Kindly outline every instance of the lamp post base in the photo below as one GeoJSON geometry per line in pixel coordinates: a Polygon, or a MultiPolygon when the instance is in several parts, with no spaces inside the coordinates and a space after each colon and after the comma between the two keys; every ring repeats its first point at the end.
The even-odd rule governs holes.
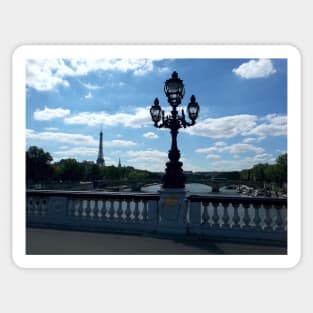
{"type": "Polygon", "coordinates": [[[158,233],[176,234],[183,235],[187,233],[186,218],[187,207],[186,196],[186,192],[184,188],[162,188],[160,191],[159,214],[160,218],[158,226],[158,233]]]}

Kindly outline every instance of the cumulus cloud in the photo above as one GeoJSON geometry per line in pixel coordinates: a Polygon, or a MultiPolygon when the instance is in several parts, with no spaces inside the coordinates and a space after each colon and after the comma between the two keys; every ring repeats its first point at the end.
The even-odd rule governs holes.
{"type": "Polygon", "coordinates": [[[222,141],[218,141],[220,142],[215,142],[214,145],[218,147],[222,147],[226,145],[226,143],[222,141]]]}
{"type": "Polygon", "coordinates": [[[156,139],[160,137],[156,134],[152,132],[146,132],[148,133],[144,133],[143,136],[144,137],[150,139],[156,139]]]}
{"type": "Polygon", "coordinates": [[[232,71],[238,76],[242,78],[247,79],[260,78],[267,77],[277,72],[273,65],[270,59],[261,59],[257,60],[251,60],[248,62],[241,64],[238,68],[234,68],[232,71]]]}
{"type": "Polygon", "coordinates": [[[62,118],[70,114],[71,111],[67,109],[59,108],[52,109],[50,108],[46,107],[42,110],[38,109],[36,109],[33,115],[33,117],[35,120],[46,121],[58,118],[62,118]]]}
{"type": "Polygon", "coordinates": [[[262,153],[264,154],[259,154],[255,155],[255,156],[242,158],[234,160],[218,160],[210,164],[212,169],[213,169],[217,171],[236,171],[244,169],[252,168],[255,165],[259,163],[273,163],[274,161],[271,154],[270,154],[262,153]]]}
{"type": "Polygon", "coordinates": [[[123,113],[109,114],[105,112],[83,112],[73,116],[65,118],[64,121],[67,124],[76,124],[92,126],[100,125],[113,126],[120,126],[135,128],[139,128],[148,124],[151,124],[151,119],[148,108],[137,108],[133,114],[127,113],[123,113]]]}
{"type": "Polygon", "coordinates": [[[285,115],[271,114],[259,119],[263,122],[262,123],[251,129],[244,132],[243,131],[243,135],[255,135],[260,137],[273,136],[286,136],[287,134],[287,116],[285,115]]]}
{"type": "Polygon", "coordinates": [[[224,152],[228,152],[232,154],[239,154],[251,152],[256,153],[260,153],[264,152],[264,149],[260,147],[257,147],[253,145],[245,143],[237,143],[227,146],[216,147],[200,148],[195,150],[195,152],[200,153],[209,153],[209,155],[211,155],[210,153],[216,152],[217,153],[224,152]]]}
{"type": "Polygon", "coordinates": [[[45,127],[44,129],[47,131],[58,131],[59,129],[55,127],[45,127]]]}
{"type": "MultiPolygon", "coordinates": [[[[194,126],[181,131],[186,132],[191,135],[203,136],[210,138],[229,138],[237,136],[258,136],[256,137],[245,138],[244,143],[254,142],[259,142],[269,136],[287,136],[287,116],[279,114],[270,114],[260,118],[255,115],[239,115],[227,116],[213,119],[213,118],[200,121],[194,126]]],[[[222,141],[214,143],[214,146],[222,146],[226,144],[222,141]]]]}
{"type": "Polygon", "coordinates": [[[128,164],[130,164],[135,167],[139,169],[147,169],[147,168],[151,171],[163,171],[165,167],[165,164],[168,160],[168,153],[157,150],[130,150],[126,152],[126,156],[130,159],[128,159],[128,164]]]}
{"type": "Polygon", "coordinates": [[[221,157],[219,155],[215,154],[209,154],[205,157],[208,159],[220,159],[221,157]]]}
{"type": "MultiPolygon", "coordinates": [[[[28,59],[26,66],[26,85],[39,91],[49,91],[60,85],[68,88],[69,84],[65,77],[84,76],[91,72],[102,70],[105,71],[119,71],[124,72],[131,71],[134,75],[141,76],[155,69],[154,60],[152,59],[71,59],[67,60],[61,59],[28,59]]],[[[82,85],[89,89],[97,89],[99,88],[87,83],[82,85]]]]}
{"type": "Polygon", "coordinates": [[[84,87],[90,90],[95,90],[103,88],[102,86],[96,85],[90,83],[86,83],[80,82],[84,87]]]}
{"type": "Polygon", "coordinates": [[[46,141],[64,143],[68,144],[81,145],[97,145],[99,141],[95,140],[92,136],[87,135],[77,134],[58,132],[35,132],[35,131],[31,129],[27,129],[26,132],[26,138],[29,139],[33,139],[46,141]]]}
{"type": "Polygon", "coordinates": [[[241,134],[249,131],[255,127],[257,123],[257,116],[253,115],[241,114],[243,115],[238,115],[228,116],[212,119],[214,118],[209,118],[199,122],[195,125],[185,130],[184,131],[192,135],[196,135],[201,136],[212,138],[230,138],[241,134]]]}
{"type": "Polygon", "coordinates": [[[115,139],[117,140],[105,141],[103,142],[103,146],[106,147],[125,147],[136,146],[137,144],[136,142],[125,140],[121,140],[115,139]]]}
{"type": "Polygon", "coordinates": [[[97,148],[75,147],[74,148],[68,149],[64,149],[60,151],[56,151],[52,153],[57,156],[59,156],[57,157],[63,156],[63,158],[73,157],[80,156],[95,156],[98,154],[98,150],[97,148]]]}
{"type": "MultiPolygon", "coordinates": [[[[99,141],[91,136],[87,135],[77,134],[58,132],[37,132],[31,129],[26,129],[26,138],[30,139],[46,141],[62,143],[78,145],[94,146],[98,146],[99,141]]],[[[116,139],[114,140],[107,140],[109,141],[103,140],[103,147],[130,147],[138,145],[133,141],[116,139]]],[[[74,148],[70,151],[78,151],[79,148],[74,148]]],[[[88,151],[94,151],[90,148],[88,148],[88,151]]]]}

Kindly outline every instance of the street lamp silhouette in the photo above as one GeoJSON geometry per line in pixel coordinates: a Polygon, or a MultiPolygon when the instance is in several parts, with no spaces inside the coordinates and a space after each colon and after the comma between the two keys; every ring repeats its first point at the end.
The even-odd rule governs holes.
{"type": "Polygon", "coordinates": [[[182,108],[180,115],[176,108],[181,104],[181,101],[184,96],[185,92],[183,81],[178,77],[178,73],[174,71],[171,78],[165,81],[164,91],[172,108],[171,114],[165,116],[165,112],[160,107],[158,98],[156,98],[153,105],[151,106],[150,111],[151,117],[155,127],[160,128],[169,128],[171,131],[172,143],[168,154],[169,160],[166,164],[165,174],[163,178],[163,188],[185,188],[185,177],[182,168],[183,163],[179,161],[180,157],[180,152],[177,146],[177,140],[178,130],[183,127],[184,128],[195,125],[195,122],[198,116],[200,108],[198,103],[196,102],[196,98],[193,94],[190,99],[190,102],[187,107],[187,112],[191,122],[188,122],[185,117],[185,113],[182,108]]]}

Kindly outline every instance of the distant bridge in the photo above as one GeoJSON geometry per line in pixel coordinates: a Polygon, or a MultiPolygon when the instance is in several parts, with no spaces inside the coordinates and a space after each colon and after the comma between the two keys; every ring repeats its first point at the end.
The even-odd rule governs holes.
{"type": "MultiPolygon", "coordinates": [[[[127,188],[133,191],[139,191],[142,187],[155,184],[162,184],[161,179],[148,179],[140,181],[113,180],[107,179],[99,180],[94,183],[95,188],[102,188],[109,189],[113,191],[119,191],[127,188]]],[[[215,178],[211,179],[207,178],[198,178],[192,177],[194,178],[187,178],[186,183],[199,183],[208,186],[212,188],[212,192],[219,192],[220,188],[233,185],[238,186],[242,185],[246,185],[250,187],[257,188],[263,187],[263,183],[255,181],[235,180],[221,179],[215,178]]]]}

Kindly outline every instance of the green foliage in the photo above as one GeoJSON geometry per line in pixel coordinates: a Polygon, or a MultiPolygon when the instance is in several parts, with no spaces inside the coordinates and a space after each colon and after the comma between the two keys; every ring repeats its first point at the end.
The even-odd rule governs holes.
{"type": "Polygon", "coordinates": [[[58,180],[67,181],[73,182],[82,180],[84,177],[84,166],[80,163],[78,162],[74,159],[63,159],[55,165],[58,168],[54,171],[58,173],[56,177],[58,180]]]}
{"type": "Polygon", "coordinates": [[[26,175],[28,183],[35,182],[35,183],[47,181],[51,179],[53,175],[53,170],[51,164],[50,164],[53,159],[50,154],[42,149],[35,146],[30,146],[26,153],[26,175]]]}
{"type": "Polygon", "coordinates": [[[128,179],[132,181],[142,181],[148,178],[149,177],[149,173],[145,171],[133,170],[128,173],[128,179]]]}
{"type": "Polygon", "coordinates": [[[240,178],[243,180],[251,180],[263,182],[271,183],[280,188],[282,188],[287,182],[287,152],[285,154],[278,156],[275,164],[257,164],[250,169],[245,169],[240,172],[240,178]]]}

